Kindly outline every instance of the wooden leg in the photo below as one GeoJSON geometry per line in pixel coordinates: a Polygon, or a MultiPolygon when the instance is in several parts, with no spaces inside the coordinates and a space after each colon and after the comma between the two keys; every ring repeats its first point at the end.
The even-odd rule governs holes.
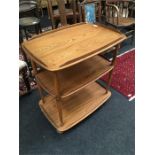
{"type": "Polygon", "coordinates": [[[42,6],[40,9],[41,13],[41,15],[43,18],[44,14],[42,6]]]}
{"type": "Polygon", "coordinates": [[[23,29],[24,29],[26,39],[28,40],[28,35],[26,31],[26,30],[25,26],[23,29]]]}
{"type": "Polygon", "coordinates": [[[21,49],[19,49],[22,54],[24,57],[24,62],[25,60],[28,65],[28,62],[29,64],[28,59],[25,53],[21,47],[19,48],[21,49]]]}
{"type": "MultiPolygon", "coordinates": [[[[43,92],[41,87],[37,84],[39,93],[41,98],[43,102],[44,104],[45,102],[43,92]]],[[[34,77],[37,73],[37,68],[36,63],[31,60],[32,67],[34,75],[34,77]]],[[[37,81],[37,77],[36,80],[37,81]]],[[[37,83],[38,83],[39,82],[37,82],[37,83]]]]}
{"type": "Polygon", "coordinates": [[[35,30],[36,34],[39,34],[39,28],[38,24],[36,25],[35,26],[35,30]]]}
{"type": "Polygon", "coordinates": [[[31,63],[34,75],[34,77],[36,73],[37,75],[37,67],[35,62],[31,60],[31,63]]]}
{"type": "Polygon", "coordinates": [[[50,19],[50,12],[49,7],[47,7],[48,19],[50,19]]]}
{"type": "Polygon", "coordinates": [[[21,44],[23,41],[23,32],[24,34],[23,29],[19,28],[19,43],[21,44]]]}
{"type": "MultiPolygon", "coordinates": [[[[120,48],[120,44],[118,45],[117,45],[115,50],[113,52],[113,59],[111,65],[115,66],[116,61],[117,53],[120,48]]],[[[107,84],[106,88],[106,92],[107,94],[111,83],[112,78],[112,74],[114,69],[112,69],[109,73],[109,75],[107,84]]]]}
{"type": "Polygon", "coordinates": [[[59,77],[58,72],[55,72],[54,82],[56,90],[56,101],[59,118],[61,127],[63,124],[63,120],[62,105],[62,101],[60,95],[61,97],[60,90],[59,77]]]}
{"type": "Polygon", "coordinates": [[[79,17],[79,22],[82,22],[82,13],[80,3],[78,1],[78,5],[79,17]]]}
{"type": "Polygon", "coordinates": [[[60,123],[61,127],[63,125],[63,121],[62,108],[62,102],[60,98],[58,97],[56,97],[56,103],[59,116],[60,123]]]}
{"type": "Polygon", "coordinates": [[[41,24],[39,23],[38,25],[40,33],[42,33],[41,24]]]}
{"type": "Polygon", "coordinates": [[[113,52],[113,59],[111,65],[115,66],[116,61],[117,53],[120,48],[120,43],[119,46],[118,44],[113,52]]]}
{"type": "Polygon", "coordinates": [[[37,83],[39,93],[43,103],[45,103],[45,101],[42,89],[37,83]]]}
{"type": "Polygon", "coordinates": [[[111,82],[112,78],[112,74],[114,69],[112,69],[109,73],[108,77],[108,81],[106,85],[106,93],[108,93],[111,82]]]}
{"type": "Polygon", "coordinates": [[[65,132],[57,130],[57,133],[62,134],[65,132]]]}

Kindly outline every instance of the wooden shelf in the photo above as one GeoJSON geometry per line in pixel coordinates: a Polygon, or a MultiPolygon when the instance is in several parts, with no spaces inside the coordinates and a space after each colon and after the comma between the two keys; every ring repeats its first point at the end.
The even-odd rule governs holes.
{"type": "Polygon", "coordinates": [[[25,53],[31,58],[31,62],[38,86],[39,94],[40,92],[41,99],[39,103],[40,107],[44,114],[47,118],[60,133],[69,129],[81,121],[93,112],[103,104],[111,96],[111,92],[109,90],[110,83],[112,76],[112,72],[120,45],[120,43],[126,39],[125,35],[117,31],[103,25],[99,24],[77,23],[79,24],[75,24],[66,26],[41,34],[22,44],[22,48],[25,53]],[[95,81],[105,74],[109,73],[109,80],[107,86],[107,90],[99,85],[95,81]],[[110,62],[100,57],[99,54],[106,52],[114,47],[113,54],[113,60],[114,61],[110,62]],[[40,66],[43,70],[38,73],[37,66],[40,66]],[[44,90],[49,94],[46,97],[43,91],[44,90]]]}
{"type": "Polygon", "coordinates": [[[23,43],[22,47],[24,50],[31,58],[33,60],[42,67],[48,70],[52,71],[56,71],[70,67],[83,61],[95,56],[96,55],[104,52],[120,43],[126,39],[125,35],[115,30],[110,29],[110,28],[103,25],[95,24],[97,25],[85,23],[77,23],[79,24],[75,24],[58,29],[47,32],[39,35],[35,38],[23,43]]]}
{"type": "MultiPolygon", "coordinates": [[[[96,56],[92,58],[82,62],[78,64],[68,68],[64,70],[59,71],[58,73],[59,75],[58,76],[60,84],[60,93],[62,98],[66,97],[72,94],[86,86],[90,83],[97,80],[99,78],[104,74],[105,74],[108,72],[113,69],[113,67],[110,62],[104,59],[99,56],[96,56]]],[[[52,94],[56,95],[56,91],[54,87],[54,83],[55,79],[54,73],[46,70],[39,73],[36,76],[37,81],[49,94],[54,95],[52,94]]]]}
{"type": "Polygon", "coordinates": [[[100,85],[95,82],[93,82],[93,83],[89,85],[81,90],[77,92],[73,95],[66,98],[65,99],[62,104],[62,108],[63,122],[64,122],[62,126],[60,124],[58,113],[56,105],[57,104],[55,98],[51,96],[50,95],[45,97],[45,103],[42,102],[42,100],[40,100],[39,104],[42,111],[47,118],[51,123],[57,130],[59,132],[63,132],[69,129],[84,119],[89,115],[92,113],[103,104],[104,104],[107,99],[111,96],[111,92],[109,90],[106,94],[106,92],[105,88],[101,87],[100,85]]]}

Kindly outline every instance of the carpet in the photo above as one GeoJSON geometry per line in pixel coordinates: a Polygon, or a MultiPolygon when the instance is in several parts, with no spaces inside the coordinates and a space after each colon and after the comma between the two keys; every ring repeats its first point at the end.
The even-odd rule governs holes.
{"type": "MultiPolygon", "coordinates": [[[[111,98],[96,111],[94,113],[70,130],[69,130],[63,134],[58,134],[53,126],[49,122],[42,113],[38,105],[40,98],[39,94],[37,90],[32,91],[30,94],[25,95],[20,98],[19,111],[19,154],[22,155],[135,155],[135,105],[134,100],[130,102],[123,96],[115,90],[111,89],[112,94],[111,98]]],[[[100,81],[101,85],[104,82],[100,81]]]]}
{"type": "MultiPolygon", "coordinates": [[[[133,99],[134,99],[135,93],[135,49],[132,49],[128,51],[123,53],[123,54],[117,56],[116,63],[112,76],[112,80],[110,86],[129,99],[129,101],[133,99]]],[[[104,75],[100,80],[107,81],[108,75],[104,75]]]]}

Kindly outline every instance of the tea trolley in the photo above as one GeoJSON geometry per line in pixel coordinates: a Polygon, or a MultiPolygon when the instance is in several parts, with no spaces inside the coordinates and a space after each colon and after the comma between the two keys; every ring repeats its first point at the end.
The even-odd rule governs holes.
{"type": "Polygon", "coordinates": [[[113,30],[105,26],[98,24],[79,23],[79,24],[70,25],[41,34],[23,43],[22,46],[23,51],[29,56],[32,62],[33,71],[37,82],[39,91],[42,99],[38,102],[42,112],[59,133],[61,133],[71,128],[84,119],[92,113],[98,108],[106,102],[111,95],[109,88],[110,80],[111,82],[112,72],[115,64],[116,56],[118,50],[121,42],[125,40],[126,36],[119,32],[113,30]],[[115,50],[113,52],[113,60],[110,62],[103,58],[99,54],[107,52],[111,47],[115,47],[115,50]],[[109,78],[106,87],[100,86],[96,81],[102,76],[109,73],[109,78]],[[38,65],[42,69],[38,70],[38,65]]]}

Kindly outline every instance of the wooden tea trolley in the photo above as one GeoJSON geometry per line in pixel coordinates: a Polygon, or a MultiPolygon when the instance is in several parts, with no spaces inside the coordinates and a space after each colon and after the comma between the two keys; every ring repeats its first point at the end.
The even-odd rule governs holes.
{"type": "Polygon", "coordinates": [[[32,64],[38,87],[41,96],[41,100],[39,101],[39,105],[42,111],[47,118],[51,123],[57,130],[59,132],[63,132],[69,129],[81,121],[92,113],[104,103],[112,95],[108,88],[111,80],[112,71],[114,67],[116,55],[120,44],[126,37],[122,34],[116,31],[110,29],[104,26],[84,23],[80,23],[78,24],[72,25],[53,30],[37,36],[31,40],[27,41],[22,44],[22,48],[32,60],[32,64]],[[117,47],[114,53],[113,61],[110,62],[103,58],[97,55],[104,52],[113,47],[117,47]],[[109,73],[109,80],[106,88],[102,87],[95,81],[105,74],[109,73]],[[38,65],[42,68],[39,72],[37,69],[38,65]],[[46,91],[47,96],[43,91],[46,91]]]}

